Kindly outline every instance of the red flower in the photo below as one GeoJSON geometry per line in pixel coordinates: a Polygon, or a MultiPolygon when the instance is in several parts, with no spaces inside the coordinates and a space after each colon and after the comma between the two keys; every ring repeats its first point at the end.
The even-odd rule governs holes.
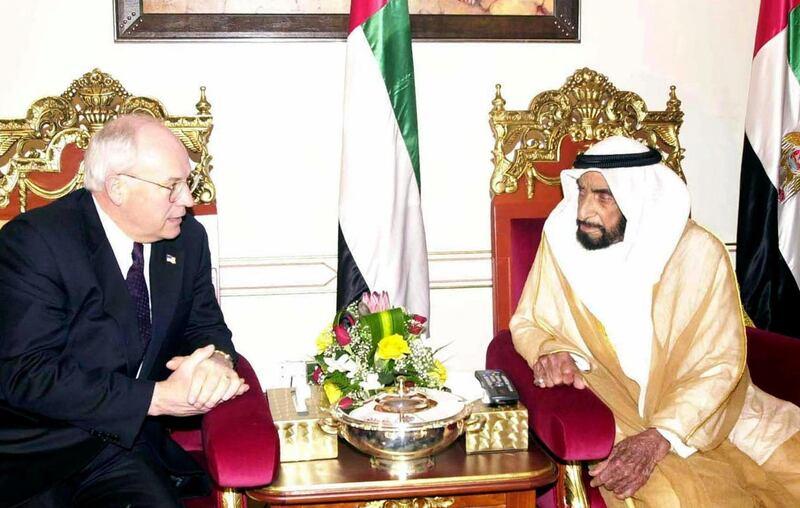
{"type": "Polygon", "coordinates": [[[423,325],[427,320],[425,317],[414,313],[411,317],[411,321],[408,326],[408,331],[414,335],[418,335],[422,333],[425,328],[423,325]]]}
{"type": "Polygon", "coordinates": [[[338,405],[340,409],[345,410],[352,406],[353,402],[352,398],[348,397],[343,397],[338,401],[338,405]]]}
{"type": "Polygon", "coordinates": [[[314,371],[312,374],[312,379],[315,384],[320,384],[320,379],[323,373],[319,366],[316,366],[314,371]]]}
{"type": "Polygon", "coordinates": [[[340,325],[334,325],[333,330],[337,341],[340,346],[345,346],[350,344],[351,340],[350,336],[347,330],[344,326],[340,325]]]}

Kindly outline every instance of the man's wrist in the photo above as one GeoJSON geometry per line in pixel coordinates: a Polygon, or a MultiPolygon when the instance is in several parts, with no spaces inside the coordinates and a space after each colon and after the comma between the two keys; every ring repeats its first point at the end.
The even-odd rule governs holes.
{"type": "Polygon", "coordinates": [[[671,451],[672,451],[682,458],[687,458],[697,451],[697,449],[684,443],[678,435],[670,431],[656,427],[655,430],[665,439],[669,442],[671,451]]]}
{"type": "Polygon", "coordinates": [[[642,433],[648,435],[654,438],[659,438],[659,440],[663,440],[663,441],[668,443],[668,442],[660,432],[658,428],[654,427],[649,427],[642,433]]]}
{"type": "Polygon", "coordinates": [[[669,440],[661,433],[659,429],[651,427],[646,430],[645,433],[649,434],[652,439],[658,443],[659,447],[658,452],[660,456],[658,460],[659,460],[669,452],[671,448],[671,444],[669,440]]]}
{"type": "Polygon", "coordinates": [[[163,412],[161,406],[161,393],[163,389],[163,381],[155,383],[153,393],[148,411],[148,416],[160,416],[163,412]]]}
{"type": "Polygon", "coordinates": [[[233,359],[231,355],[221,350],[215,349],[215,350],[212,354],[212,358],[214,354],[215,355],[226,360],[228,365],[232,368],[233,368],[233,359]]]}

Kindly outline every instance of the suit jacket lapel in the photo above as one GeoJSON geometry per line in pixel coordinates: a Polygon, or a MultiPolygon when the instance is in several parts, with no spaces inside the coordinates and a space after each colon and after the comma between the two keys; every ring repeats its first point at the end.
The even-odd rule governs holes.
{"type": "Polygon", "coordinates": [[[152,244],[150,259],[150,291],[153,331],[151,342],[146,353],[142,369],[143,377],[151,371],[159,350],[167,338],[167,333],[179,299],[183,276],[184,256],[183,244],[180,235],[176,240],[163,241],[152,244]]]}
{"type": "Polygon", "coordinates": [[[87,246],[91,262],[102,293],[104,310],[116,321],[122,335],[118,338],[126,351],[128,374],[133,376],[138,368],[143,353],[143,349],[133,309],[133,305],[125,281],[104,230],[90,193],[83,191],[75,191],[84,193],[80,200],[87,237],[87,246]]]}

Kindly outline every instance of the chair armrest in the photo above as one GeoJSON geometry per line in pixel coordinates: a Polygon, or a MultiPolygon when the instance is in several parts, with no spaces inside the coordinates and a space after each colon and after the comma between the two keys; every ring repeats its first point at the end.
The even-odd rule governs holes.
{"type": "Polygon", "coordinates": [[[513,345],[510,332],[503,329],[491,342],[487,351],[486,368],[502,369],[508,376],[519,392],[521,400],[527,408],[531,430],[548,449],[559,459],[569,461],[598,460],[608,456],[615,438],[615,422],[611,412],[596,395],[588,389],[581,390],[565,386],[550,388],[538,388],[533,383],[533,374],[526,361],[518,354],[513,345]]]}
{"type": "Polygon", "coordinates": [[[795,338],[764,330],[749,327],[746,329],[748,342],[747,361],[752,381],[758,387],[776,397],[800,405],[800,384],[797,380],[796,371],[797,367],[800,363],[800,339],[795,338]]]}
{"type": "Polygon", "coordinates": [[[219,405],[202,418],[202,432],[203,446],[209,474],[217,485],[224,488],[247,488],[266,485],[273,481],[279,464],[279,441],[267,401],[252,367],[240,354],[236,370],[250,387],[245,394],[219,405]]]}

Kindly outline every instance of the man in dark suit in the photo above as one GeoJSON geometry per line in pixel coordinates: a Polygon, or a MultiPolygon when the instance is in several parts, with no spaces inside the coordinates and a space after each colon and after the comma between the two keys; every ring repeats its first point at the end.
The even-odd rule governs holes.
{"type": "Polygon", "coordinates": [[[47,206],[22,214],[0,229],[0,506],[47,507],[173,507],[185,490],[203,491],[208,484],[199,467],[165,433],[162,418],[200,415],[249,389],[234,371],[235,352],[213,289],[207,236],[202,226],[186,211],[194,203],[186,181],[190,171],[188,155],[180,141],[158,121],[142,116],[125,116],[111,122],[93,137],[85,157],[86,190],[78,190],[47,206]]]}

